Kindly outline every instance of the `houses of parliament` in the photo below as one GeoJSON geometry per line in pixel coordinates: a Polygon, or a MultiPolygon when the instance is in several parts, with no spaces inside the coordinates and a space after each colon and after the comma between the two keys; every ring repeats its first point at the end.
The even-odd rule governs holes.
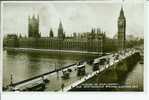
{"type": "Polygon", "coordinates": [[[47,49],[62,50],[69,50],[80,51],[99,52],[109,52],[111,49],[112,51],[117,50],[117,48],[122,49],[126,48],[125,47],[125,43],[126,37],[125,39],[126,21],[126,17],[125,19],[123,8],[121,8],[119,16],[117,25],[118,25],[117,39],[111,39],[106,37],[106,33],[100,30],[102,29],[98,28],[92,28],[90,32],[87,32],[78,34],[74,32],[73,34],[74,35],[70,37],[66,36],[65,32],[64,31],[62,22],[60,21],[57,32],[59,34],[56,36],[54,36],[54,33],[52,29],[49,30],[49,36],[47,37],[41,37],[41,33],[39,31],[39,26],[40,22],[39,15],[37,16],[33,15],[31,18],[29,15],[28,20],[28,37],[17,36],[17,35],[12,34],[8,34],[6,38],[5,40],[4,38],[4,47],[10,47],[29,48],[47,49]]]}

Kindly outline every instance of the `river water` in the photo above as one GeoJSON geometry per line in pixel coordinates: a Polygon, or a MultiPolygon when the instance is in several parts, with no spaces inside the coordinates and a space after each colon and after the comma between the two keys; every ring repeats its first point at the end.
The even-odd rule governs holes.
{"type": "Polygon", "coordinates": [[[134,68],[128,75],[125,81],[125,84],[130,85],[133,87],[126,90],[129,91],[127,90],[133,91],[143,91],[143,87],[144,81],[143,82],[144,76],[143,77],[144,73],[143,75],[144,71],[144,64],[140,64],[139,61],[134,68]]]}
{"type": "Polygon", "coordinates": [[[18,53],[8,54],[5,50],[3,53],[3,85],[5,86],[9,84],[10,84],[11,73],[13,77],[13,82],[16,82],[24,80],[37,75],[54,70],[56,67],[61,66],[65,66],[76,62],[78,60],[73,59],[72,61],[71,59],[57,58],[44,57],[37,55],[32,55],[24,53],[18,53]]]}

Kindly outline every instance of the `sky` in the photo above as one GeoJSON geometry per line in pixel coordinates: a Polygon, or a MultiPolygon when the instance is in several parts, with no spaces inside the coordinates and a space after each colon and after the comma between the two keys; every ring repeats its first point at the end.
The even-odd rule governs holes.
{"type": "MultiPolygon", "coordinates": [[[[40,30],[42,36],[48,36],[49,34],[50,28],[52,28],[55,36],[57,35],[57,31],[60,20],[61,21],[63,25],[64,30],[67,36],[69,36],[74,32],[90,32],[92,27],[93,28],[101,28],[101,30],[105,31],[107,36],[112,37],[117,33],[117,22],[122,3],[96,3],[98,2],[90,3],[75,3],[67,2],[61,3],[63,2],[56,3],[52,2],[38,3],[4,3],[3,6],[2,18],[3,22],[2,28],[5,35],[7,34],[14,33],[21,33],[23,36],[28,34],[28,16],[31,16],[39,14],[40,24],[39,30],[40,30]]],[[[132,35],[136,36],[143,37],[144,29],[144,7],[143,3],[124,3],[123,5],[125,17],[126,17],[126,34],[128,35],[132,35]]]]}

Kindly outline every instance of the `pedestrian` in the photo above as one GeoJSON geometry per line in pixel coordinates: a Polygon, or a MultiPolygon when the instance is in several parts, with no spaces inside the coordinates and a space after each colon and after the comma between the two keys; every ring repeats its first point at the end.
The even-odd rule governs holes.
{"type": "Polygon", "coordinates": [[[63,82],[61,86],[62,92],[63,90],[65,85],[64,84],[63,82]]]}

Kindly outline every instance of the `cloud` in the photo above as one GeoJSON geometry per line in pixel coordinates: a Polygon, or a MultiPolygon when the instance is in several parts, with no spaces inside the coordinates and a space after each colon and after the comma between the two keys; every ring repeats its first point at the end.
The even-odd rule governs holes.
{"type": "MultiPolygon", "coordinates": [[[[3,15],[3,28],[4,34],[11,33],[22,33],[23,35],[27,34],[28,22],[28,16],[31,15],[35,14],[39,14],[40,18],[40,31],[42,34],[42,36],[47,36],[51,27],[54,31],[54,34],[57,35],[57,31],[60,20],[61,20],[65,31],[68,36],[74,32],[85,32],[90,31],[92,27],[98,27],[107,32],[107,35],[111,37],[117,33],[117,20],[121,8],[121,4],[119,3],[73,3],[69,2],[71,3],[18,3],[8,3],[4,4],[3,15]]],[[[127,34],[133,34],[135,35],[142,36],[143,31],[144,27],[143,22],[144,14],[144,10],[143,3],[127,3],[123,5],[124,9],[125,17],[126,15],[127,25],[126,29],[127,34]]]]}

